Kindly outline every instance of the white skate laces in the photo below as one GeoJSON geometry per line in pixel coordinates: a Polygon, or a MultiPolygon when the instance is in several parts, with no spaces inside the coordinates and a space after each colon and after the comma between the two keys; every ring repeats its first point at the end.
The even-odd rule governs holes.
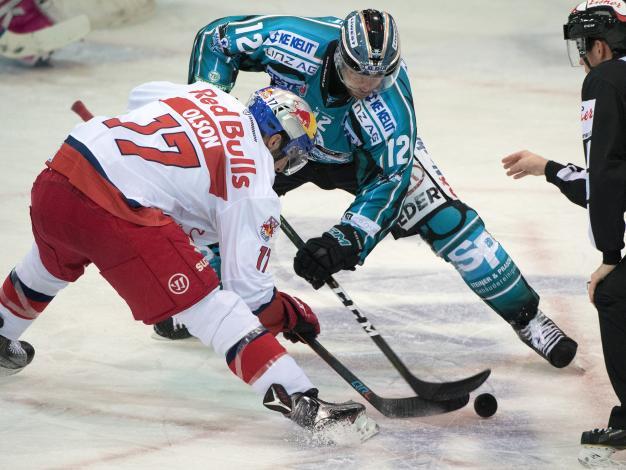
{"type": "Polygon", "coordinates": [[[15,359],[23,361],[25,366],[26,364],[27,356],[26,352],[22,346],[19,341],[11,340],[9,344],[7,349],[10,355],[14,356],[15,359]]]}
{"type": "Polygon", "coordinates": [[[35,353],[34,348],[28,343],[24,341],[11,340],[1,335],[0,336],[0,377],[12,375],[18,373],[32,361],[35,353]]]}
{"type": "Polygon", "coordinates": [[[554,347],[565,335],[555,323],[547,317],[539,310],[533,319],[523,328],[517,331],[520,338],[543,356],[547,358],[554,347]]]}
{"type": "Polygon", "coordinates": [[[578,460],[581,465],[588,468],[626,468],[626,466],[618,462],[611,459],[616,450],[610,447],[585,446],[579,451],[578,460]]]}
{"type": "Polygon", "coordinates": [[[612,455],[618,450],[626,449],[626,430],[610,428],[597,429],[583,432],[581,438],[581,443],[582,447],[579,453],[578,459],[581,465],[590,468],[604,467],[621,468],[626,468],[626,462],[618,462],[611,459],[612,455]]]}

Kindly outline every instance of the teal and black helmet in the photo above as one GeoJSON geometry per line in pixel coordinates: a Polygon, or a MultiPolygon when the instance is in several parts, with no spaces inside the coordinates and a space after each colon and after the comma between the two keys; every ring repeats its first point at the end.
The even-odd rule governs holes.
{"type": "Polygon", "coordinates": [[[345,19],[341,29],[341,37],[335,53],[335,62],[341,78],[343,71],[347,68],[361,75],[384,77],[381,88],[386,88],[394,82],[400,68],[400,43],[397,26],[394,19],[389,13],[372,9],[351,12],[345,19]]]}

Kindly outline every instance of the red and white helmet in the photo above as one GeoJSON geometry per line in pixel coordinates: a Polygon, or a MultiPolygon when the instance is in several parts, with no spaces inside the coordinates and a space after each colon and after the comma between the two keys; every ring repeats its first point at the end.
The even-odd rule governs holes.
{"type": "Polygon", "coordinates": [[[307,163],[309,153],[312,148],[317,128],[315,116],[308,104],[300,97],[288,91],[273,87],[266,87],[253,93],[248,102],[247,106],[259,126],[263,136],[270,136],[281,132],[289,140],[282,148],[282,156],[288,156],[288,163],[282,174],[289,175],[295,173],[307,163]]]}

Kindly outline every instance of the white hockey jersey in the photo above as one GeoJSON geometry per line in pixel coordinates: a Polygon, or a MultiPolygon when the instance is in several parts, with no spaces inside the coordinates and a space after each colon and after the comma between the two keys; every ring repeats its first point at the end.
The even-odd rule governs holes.
{"type": "Polygon", "coordinates": [[[152,82],[137,87],[130,93],[128,113],[112,118],[99,116],[73,129],[66,143],[78,150],[100,174],[120,191],[130,205],[157,208],[173,218],[198,246],[219,242],[221,257],[221,279],[223,288],[237,292],[253,311],[271,299],[274,286],[273,279],[266,269],[271,251],[270,242],[279,227],[280,202],[272,187],[274,180],[274,160],[264,144],[256,122],[245,106],[235,98],[208,84],[179,85],[163,82],[152,82]]]}

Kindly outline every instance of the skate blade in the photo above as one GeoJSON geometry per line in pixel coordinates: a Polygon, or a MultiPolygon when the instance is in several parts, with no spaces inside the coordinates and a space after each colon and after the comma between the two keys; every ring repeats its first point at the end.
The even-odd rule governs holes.
{"type": "Polygon", "coordinates": [[[616,450],[610,447],[594,446],[587,445],[582,447],[578,456],[578,460],[581,465],[587,468],[622,468],[626,469],[626,462],[619,462],[615,461],[610,458],[616,450]]]}
{"type": "Polygon", "coordinates": [[[0,366],[0,377],[4,377],[14,375],[18,373],[23,370],[25,366],[24,367],[16,368],[7,368],[0,366]]]}
{"type": "Polygon", "coordinates": [[[352,426],[357,434],[358,434],[362,443],[379,433],[379,426],[372,418],[368,417],[366,413],[362,413],[355,421],[352,426]]]}
{"type": "Polygon", "coordinates": [[[174,343],[179,343],[177,344],[186,343],[196,343],[201,344],[199,340],[195,337],[192,336],[187,338],[181,339],[172,339],[165,337],[161,336],[154,332],[152,332],[151,337],[152,339],[163,342],[174,343]]]}

